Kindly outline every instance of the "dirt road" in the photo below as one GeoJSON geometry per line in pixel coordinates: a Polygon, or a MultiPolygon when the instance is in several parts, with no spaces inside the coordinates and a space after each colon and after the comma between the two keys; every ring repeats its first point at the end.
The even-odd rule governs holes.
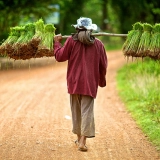
{"type": "Polygon", "coordinates": [[[31,66],[31,69],[23,67],[19,67],[22,69],[2,70],[0,72],[0,151],[0,160],[155,160],[160,159],[156,150],[147,139],[126,110],[123,103],[122,103],[117,94],[115,77],[117,69],[125,63],[127,63],[120,51],[115,51],[113,52],[108,52],[109,66],[107,76],[107,87],[103,88],[99,88],[97,99],[95,101],[95,112],[96,134],[95,138],[87,140],[88,152],[85,153],[78,151],[74,143],[76,136],[72,134],[72,125],[70,108],[69,103],[69,95],[67,94],[66,77],[67,63],[56,63],[53,59],[49,62],[54,64],[38,68],[31,66]]]}

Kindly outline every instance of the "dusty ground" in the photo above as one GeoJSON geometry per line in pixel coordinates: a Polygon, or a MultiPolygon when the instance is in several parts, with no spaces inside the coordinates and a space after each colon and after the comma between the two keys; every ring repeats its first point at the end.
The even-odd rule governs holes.
{"type": "MultiPolygon", "coordinates": [[[[0,160],[158,160],[158,153],[135,123],[119,98],[117,94],[115,77],[117,69],[125,63],[127,63],[120,51],[115,51],[113,52],[108,52],[109,66],[107,76],[107,87],[103,88],[99,88],[98,96],[95,102],[95,112],[96,134],[95,138],[87,140],[88,152],[85,153],[78,151],[74,143],[76,136],[72,134],[72,128],[71,115],[69,103],[69,95],[67,94],[66,79],[66,69],[67,63],[55,63],[54,59],[44,61],[43,64],[45,63],[44,67],[36,67],[31,65],[31,69],[29,69],[29,62],[25,67],[25,63],[19,64],[19,69],[4,69],[0,71],[0,151],[0,160]]],[[[31,64],[35,64],[38,62],[34,60],[31,64]]]]}

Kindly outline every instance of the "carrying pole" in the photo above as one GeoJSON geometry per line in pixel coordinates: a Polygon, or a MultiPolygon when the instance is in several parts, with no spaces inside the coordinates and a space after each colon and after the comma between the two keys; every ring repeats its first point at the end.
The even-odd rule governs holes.
{"type": "MultiPolygon", "coordinates": [[[[100,32],[98,33],[93,33],[90,35],[97,36],[108,36],[121,37],[127,37],[127,34],[122,34],[108,33],[104,32],[100,32]]],[[[64,39],[65,39],[71,36],[67,35],[65,35],[61,37],[64,39]]]]}

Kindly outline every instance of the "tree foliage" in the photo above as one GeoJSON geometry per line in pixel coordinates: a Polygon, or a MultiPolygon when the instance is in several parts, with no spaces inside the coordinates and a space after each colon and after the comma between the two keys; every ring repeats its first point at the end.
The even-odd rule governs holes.
{"type": "Polygon", "coordinates": [[[79,1],[71,0],[65,0],[57,2],[59,3],[61,9],[60,12],[61,23],[60,24],[58,27],[59,27],[61,33],[64,34],[70,34],[75,31],[74,30],[72,26],[71,28],[71,25],[76,23],[78,18],[80,18],[83,14],[83,9],[85,6],[85,4],[86,0],[77,0],[79,1]]]}
{"type": "Polygon", "coordinates": [[[132,1],[128,0],[110,0],[111,5],[115,12],[118,16],[118,20],[120,23],[120,31],[124,33],[126,33],[132,28],[132,24],[133,24],[138,21],[143,22],[152,23],[150,24],[159,23],[160,21],[160,8],[159,10],[160,5],[160,1],[146,0],[136,0],[132,1]]]}
{"type": "Polygon", "coordinates": [[[13,26],[19,25],[20,22],[23,21],[23,23],[29,21],[34,21],[38,19],[39,18],[43,18],[49,14],[49,13],[54,11],[56,9],[52,8],[49,8],[48,6],[53,3],[54,3],[58,2],[54,0],[45,0],[47,1],[39,0],[34,0],[30,1],[26,0],[0,0],[0,31],[1,29],[0,38],[5,38],[8,36],[9,28],[13,26]]]}

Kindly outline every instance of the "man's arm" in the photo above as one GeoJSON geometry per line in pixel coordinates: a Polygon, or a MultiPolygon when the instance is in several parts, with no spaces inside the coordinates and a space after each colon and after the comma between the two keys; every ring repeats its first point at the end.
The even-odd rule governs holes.
{"type": "Polygon", "coordinates": [[[54,52],[55,58],[58,62],[62,62],[68,60],[69,58],[70,53],[71,49],[71,45],[69,41],[69,38],[67,39],[63,47],[61,43],[62,37],[61,35],[56,35],[54,38],[54,52]]]}
{"type": "Polygon", "coordinates": [[[104,48],[104,47],[103,45],[102,49],[100,61],[99,68],[99,86],[101,87],[105,87],[106,85],[106,75],[108,62],[106,52],[104,48]]]}

